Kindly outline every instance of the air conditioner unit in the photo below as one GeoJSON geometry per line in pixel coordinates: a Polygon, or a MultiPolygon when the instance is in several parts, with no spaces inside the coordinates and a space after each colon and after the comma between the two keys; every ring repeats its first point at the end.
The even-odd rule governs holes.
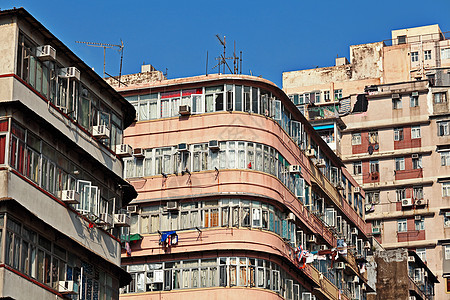
{"type": "Polygon", "coordinates": [[[189,105],[180,105],[179,108],[179,114],[182,115],[190,115],[191,113],[191,109],[189,105]]]}
{"type": "Polygon", "coordinates": [[[356,228],[352,228],[351,230],[351,234],[356,235],[358,234],[358,229],[356,228]]]}
{"type": "Polygon", "coordinates": [[[372,208],[372,204],[365,204],[365,211],[368,211],[372,208]]]}
{"type": "Polygon", "coordinates": [[[110,136],[110,132],[109,128],[105,125],[96,125],[98,126],[93,126],[93,133],[92,133],[94,137],[101,139],[109,138],[110,136]]]}
{"type": "Polygon", "coordinates": [[[421,221],[422,220],[422,216],[420,215],[416,215],[415,218],[415,220],[421,221]]]}
{"type": "Polygon", "coordinates": [[[36,53],[38,58],[42,60],[55,60],[56,58],[56,51],[52,46],[48,45],[44,45],[36,47],[36,53]]]}
{"type": "Polygon", "coordinates": [[[137,158],[143,158],[145,157],[144,150],[145,149],[139,148],[134,148],[133,151],[133,156],[137,158]]]}
{"type": "Polygon", "coordinates": [[[299,165],[290,165],[289,168],[289,172],[292,173],[301,173],[301,166],[299,165]]]}
{"type": "Polygon", "coordinates": [[[356,193],[360,193],[361,192],[360,187],[355,187],[357,186],[353,187],[353,192],[356,193]]]}
{"type": "Polygon", "coordinates": [[[446,217],[450,217],[450,212],[444,212],[444,216],[446,217]]]}
{"type": "Polygon", "coordinates": [[[64,203],[69,204],[79,204],[80,200],[80,194],[75,190],[63,190],[61,191],[60,192],[60,198],[64,203]]]}
{"type": "Polygon", "coordinates": [[[302,295],[302,296],[301,300],[311,300],[315,299],[312,297],[314,297],[311,293],[307,292],[303,292],[302,295]]]}
{"type": "Polygon", "coordinates": [[[316,236],[312,234],[308,234],[306,237],[306,242],[312,243],[316,243],[316,236]]]}
{"type": "Polygon", "coordinates": [[[215,151],[220,150],[220,148],[218,140],[210,140],[208,143],[208,148],[211,150],[215,151]]]}
{"type": "Polygon", "coordinates": [[[421,199],[418,199],[414,201],[414,204],[417,206],[425,205],[425,200],[421,199]]]}
{"type": "Polygon", "coordinates": [[[166,204],[166,209],[169,210],[178,210],[178,202],[176,201],[168,201],[166,204]]]}
{"type": "Polygon", "coordinates": [[[119,227],[129,227],[131,223],[130,221],[130,217],[128,214],[120,213],[118,214],[114,214],[114,226],[119,227]]]}
{"type": "Polygon", "coordinates": [[[289,214],[288,212],[287,219],[289,221],[294,221],[295,223],[296,218],[295,214],[291,212],[289,214]]]}
{"type": "Polygon", "coordinates": [[[316,156],[316,152],[315,149],[308,149],[305,151],[305,155],[310,158],[311,158],[316,156]]]}
{"type": "Polygon", "coordinates": [[[406,199],[402,199],[402,207],[412,206],[413,204],[412,198],[404,198],[406,199]]]}
{"type": "Polygon", "coordinates": [[[320,245],[319,248],[321,250],[326,250],[327,248],[327,246],[325,245],[320,245]]]}
{"type": "Polygon", "coordinates": [[[413,256],[408,256],[408,260],[406,261],[411,262],[415,262],[415,257],[413,256]]]}
{"type": "Polygon", "coordinates": [[[58,292],[65,294],[78,294],[78,283],[74,281],[59,281],[58,284],[58,292]]]}
{"type": "Polygon", "coordinates": [[[335,262],[335,269],[336,269],[340,270],[345,269],[345,262],[335,262]]]}
{"type": "Polygon", "coordinates": [[[69,67],[65,68],[61,68],[60,71],[60,77],[67,78],[73,78],[79,80],[80,80],[80,71],[75,67],[69,67]]]}
{"type": "Polygon", "coordinates": [[[325,161],[324,159],[317,159],[316,164],[317,167],[321,168],[326,166],[325,161]]]}
{"type": "Polygon", "coordinates": [[[381,234],[381,228],[378,226],[374,226],[376,227],[372,227],[372,234],[377,235],[377,234],[381,234]]]}
{"type": "Polygon", "coordinates": [[[408,300],[416,300],[416,297],[414,296],[409,296],[408,300]]]}
{"type": "Polygon", "coordinates": [[[127,206],[127,211],[132,214],[137,214],[138,212],[138,206],[136,205],[131,205],[127,206]]]}
{"type": "Polygon", "coordinates": [[[121,145],[116,145],[116,154],[120,157],[131,157],[133,154],[133,150],[131,146],[127,144],[119,144],[121,145]]]}
{"type": "Polygon", "coordinates": [[[188,151],[188,145],[185,143],[180,143],[179,145],[178,143],[177,150],[179,152],[184,152],[188,151]]]}
{"type": "Polygon", "coordinates": [[[392,94],[392,99],[400,99],[400,94],[396,93],[397,94],[392,94]]]}
{"type": "Polygon", "coordinates": [[[418,159],[419,157],[419,155],[417,154],[412,154],[412,159],[418,159]]]}
{"type": "Polygon", "coordinates": [[[371,245],[369,241],[366,241],[364,244],[364,248],[366,249],[370,249],[371,245]]]}
{"type": "Polygon", "coordinates": [[[113,220],[112,215],[111,215],[107,213],[101,213],[100,216],[96,222],[97,224],[102,225],[111,225],[113,224],[113,220]]]}

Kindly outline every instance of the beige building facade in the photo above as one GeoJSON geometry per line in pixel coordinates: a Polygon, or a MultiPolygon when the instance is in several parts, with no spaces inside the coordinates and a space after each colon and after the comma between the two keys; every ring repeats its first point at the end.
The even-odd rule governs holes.
{"type": "MultiPolygon", "coordinates": [[[[283,89],[309,120],[322,137],[333,146],[336,152],[346,164],[348,170],[362,186],[366,193],[366,220],[372,222],[372,233],[387,250],[402,247],[414,250],[437,276],[439,281],[435,291],[436,299],[447,299],[450,292],[450,239],[450,208],[448,187],[450,178],[449,161],[450,141],[448,137],[449,107],[448,99],[450,83],[450,45],[449,34],[441,32],[438,25],[392,31],[392,39],[381,42],[350,47],[350,63],[343,59],[337,59],[337,65],[333,67],[283,73],[283,89]]],[[[420,277],[416,282],[421,285],[420,277]]]]}

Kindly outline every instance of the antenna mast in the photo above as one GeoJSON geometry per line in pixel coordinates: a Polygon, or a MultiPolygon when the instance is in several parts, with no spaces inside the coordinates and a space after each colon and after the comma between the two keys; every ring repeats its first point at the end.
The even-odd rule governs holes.
{"type": "Polygon", "coordinates": [[[120,45],[104,43],[92,42],[75,41],[77,42],[75,43],[85,44],[88,46],[94,47],[98,47],[103,48],[104,59],[103,68],[103,78],[105,78],[105,74],[106,74],[105,70],[106,64],[106,48],[112,48],[116,47],[120,49],[117,50],[121,53],[120,65],[119,82],[120,85],[121,74],[122,70],[123,52],[124,46],[122,39],[120,45]]]}
{"type": "MultiPolygon", "coordinates": [[[[222,63],[223,65],[223,73],[224,75],[226,71],[226,67],[227,67],[230,73],[233,74],[238,74],[239,70],[239,66],[238,63],[239,57],[236,56],[236,44],[234,41],[234,48],[233,57],[226,57],[226,36],[223,37],[223,41],[221,38],[217,33],[216,36],[219,41],[223,47],[223,54],[219,55],[221,56],[215,59],[219,61],[218,62],[217,65],[213,67],[213,69],[217,67],[218,67],[218,73],[220,76],[220,70],[222,63]],[[233,59],[233,69],[232,71],[226,60],[228,59],[229,60],[233,59]]],[[[242,61],[241,64],[242,66],[242,61]]]]}

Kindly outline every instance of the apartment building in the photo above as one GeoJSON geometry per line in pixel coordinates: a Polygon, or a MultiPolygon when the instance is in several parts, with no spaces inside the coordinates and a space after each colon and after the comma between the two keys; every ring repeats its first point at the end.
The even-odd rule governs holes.
{"type": "Polygon", "coordinates": [[[374,291],[367,282],[366,255],[373,249],[368,237],[371,232],[370,226],[364,222],[364,193],[340,160],[315,131],[282,90],[269,81],[258,77],[230,74],[199,76],[175,79],[134,80],[145,75],[122,75],[122,86],[114,78],[109,81],[138,111],[136,122],[125,131],[124,141],[133,148],[133,156],[125,159],[124,177],[137,189],[138,196],[127,208],[132,211],[129,252],[123,255],[123,266],[132,276],[132,283],[122,290],[121,299],[178,299],[182,297],[201,299],[232,299],[240,297],[274,299],[366,299],[366,293],[374,291]]]}
{"type": "Polygon", "coordinates": [[[0,212],[0,297],[7,299],[119,299],[119,287],[128,285],[131,279],[129,274],[121,268],[121,227],[129,225],[129,214],[121,214],[121,208],[137,196],[136,190],[122,178],[123,164],[120,157],[115,154],[116,146],[122,144],[123,130],[133,122],[135,114],[134,108],[24,8],[0,11],[0,212]]]}
{"type": "Polygon", "coordinates": [[[337,59],[337,66],[318,69],[283,73],[283,88],[326,141],[332,145],[350,172],[366,192],[365,202],[366,220],[372,222],[372,232],[385,249],[404,247],[415,251],[436,275],[440,283],[436,287],[436,299],[447,299],[450,292],[450,246],[449,233],[450,219],[448,199],[449,174],[447,158],[449,153],[448,126],[448,96],[450,85],[450,45],[449,34],[441,32],[438,25],[427,26],[392,31],[392,40],[350,47],[350,63],[343,59],[337,59]],[[325,93],[334,94],[334,98],[324,97],[325,93]]]}

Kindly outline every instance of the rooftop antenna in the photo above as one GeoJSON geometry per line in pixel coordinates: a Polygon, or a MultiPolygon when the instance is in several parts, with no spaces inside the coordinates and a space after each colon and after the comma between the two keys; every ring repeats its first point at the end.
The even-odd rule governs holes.
{"type": "Polygon", "coordinates": [[[120,65],[119,78],[119,85],[120,87],[121,74],[122,70],[123,54],[124,45],[122,39],[120,45],[104,43],[92,42],[75,41],[77,42],[75,43],[85,44],[88,46],[94,47],[98,47],[103,48],[104,59],[103,70],[103,78],[105,78],[105,74],[106,74],[105,70],[106,64],[106,48],[112,48],[116,47],[120,49],[117,50],[121,53],[120,65]]]}
{"type": "MultiPolygon", "coordinates": [[[[226,36],[224,36],[223,41],[217,33],[216,36],[219,41],[223,46],[223,60],[224,60],[224,59],[226,55],[226,36]]],[[[223,69],[223,73],[225,73],[225,64],[224,64],[223,69]]],[[[220,73],[220,62],[219,64],[219,75],[220,73]]],[[[225,61],[222,61],[221,62],[225,63],[225,61]]]]}
{"type": "Polygon", "coordinates": [[[239,68],[237,67],[238,57],[236,56],[235,47],[235,41],[234,44],[234,48],[233,57],[226,57],[226,36],[223,37],[223,41],[221,38],[217,33],[216,36],[220,43],[222,44],[223,48],[223,54],[219,55],[221,56],[215,59],[219,61],[217,65],[213,67],[213,69],[217,67],[218,67],[218,72],[220,76],[220,68],[223,63],[223,73],[224,75],[226,71],[226,67],[227,67],[230,73],[233,74],[237,74],[239,68]],[[226,60],[228,59],[229,60],[233,59],[234,67],[232,71],[226,60]]]}

